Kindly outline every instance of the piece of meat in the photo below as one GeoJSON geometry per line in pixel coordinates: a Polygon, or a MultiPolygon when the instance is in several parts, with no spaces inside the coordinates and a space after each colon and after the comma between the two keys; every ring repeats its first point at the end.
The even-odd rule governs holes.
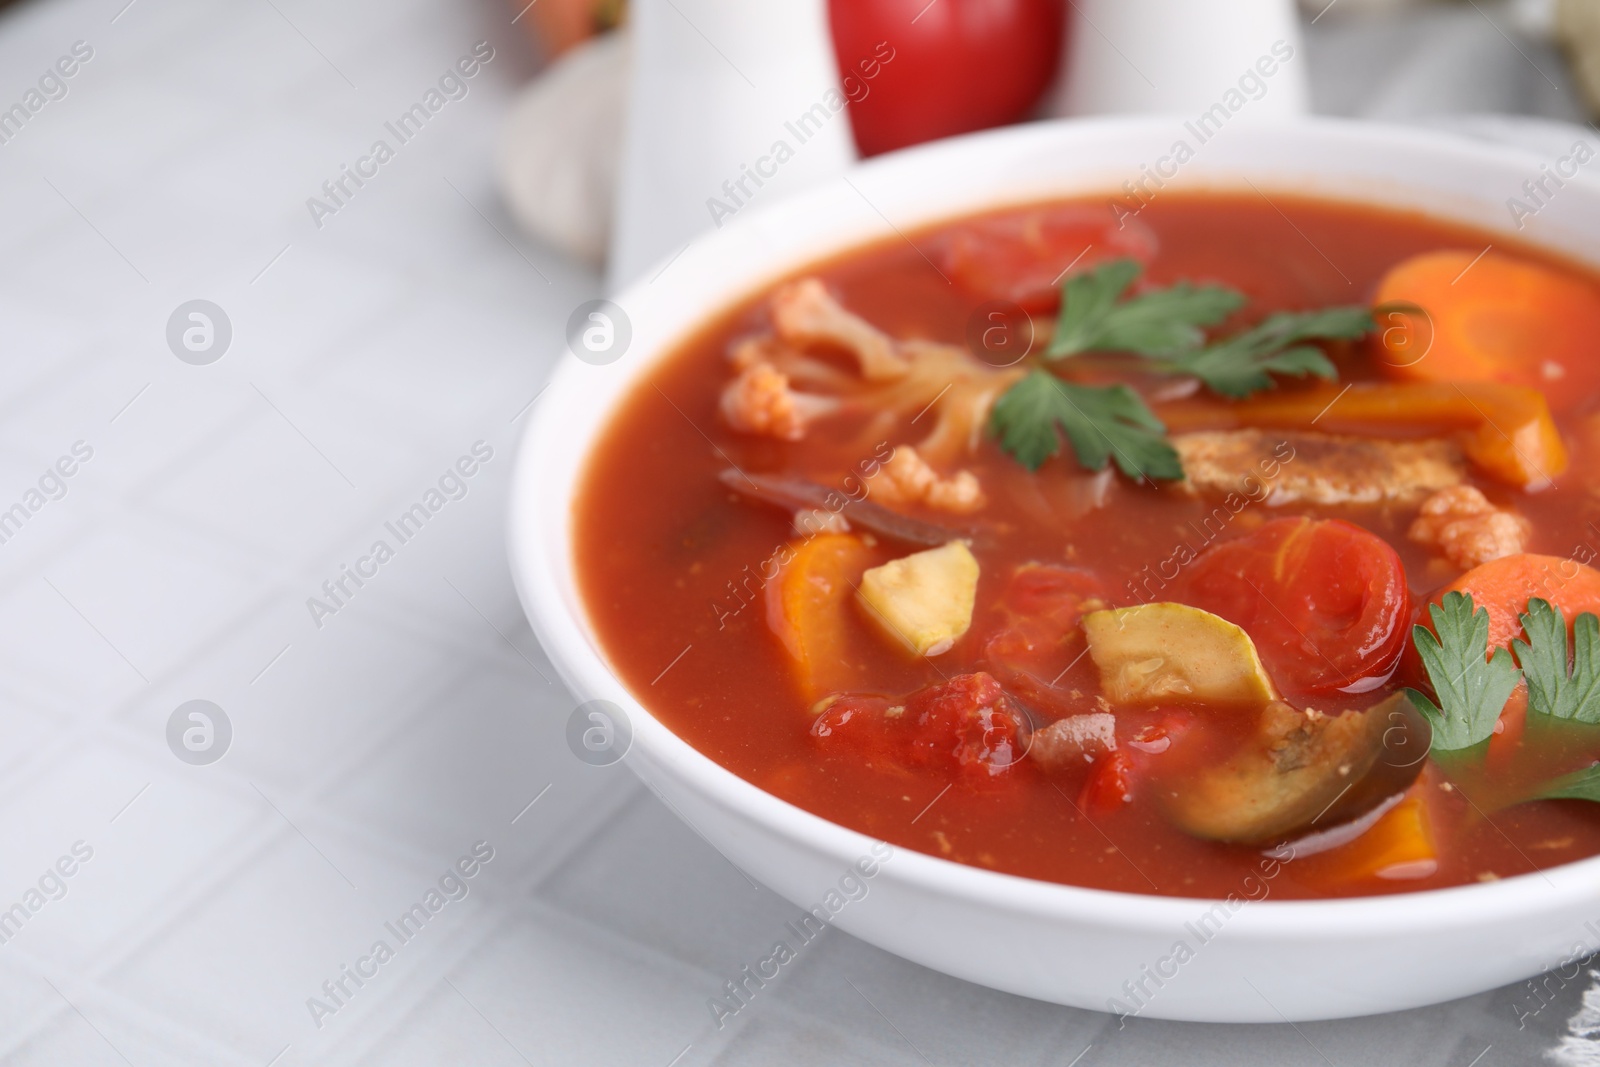
{"type": "Polygon", "coordinates": [[[746,366],[723,390],[720,400],[721,412],[733,428],[746,433],[764,434],[793,442],[802,438],[811,419],[837,411],[840,405],[838,399],[796,392],[790,388],[788,377],[768,363],[758,361],[746,366]]]}
{"type": "Polygon", "coordinates": [[[1188,433],[1171,438],[1184,466],[1186,481],[1180,484],[1190,492],[1231,494],[1277,506],[1293,503],[1336,504],[1369,504],[1410,501],[1462,482],[1465,470],[1460,452],[1451,442],[1438,439],[1389,441],[1305,432],[1248,430],[1188,433]]]}
{"type": "Polygon", "coordinates": [[[847,350],[857,359],[863,377],[872,381],[900,378],[909,367],[896,351],[896,344],[890,337],[838,303],[817,278],[806,278],[779,288],[771,298],[770,309],[775,329],[782,340],[795,345],[828,344],[847,350]]]}
{"type": "Polygon", "coordinates": [[[1068,716],[1034,732],[1027,754],[1044,769],[1053,770],[1068,766],[1071,762],[1117,749],[1114,734],[1115,718],[1106,711],[1068,716]]]}
{"type": "Polygon", "coordinates": [[[949,478],[940,478],[912,446],[902,444],[868,481],[869,491],[881,503],[889,505],[919,504],[954,514],[969,514],[982,508],[987,502],[976,476],[968,471],[960,471],[949,478]]]}
{"type": "Polygon", "coordinates": [[[1531,527],[1527,519],[1509,510],[1497,508],[1474,486],[1459,485],[1440,490],[1425,500],[1407,534],[1412,541],[1435,548],[1449,561],[1464,570],[1524,551],[1531,527]]]}

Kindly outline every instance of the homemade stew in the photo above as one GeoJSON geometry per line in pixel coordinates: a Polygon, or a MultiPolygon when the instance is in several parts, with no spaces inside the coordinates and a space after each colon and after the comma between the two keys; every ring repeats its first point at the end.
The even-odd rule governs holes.
{"type": "Polygon", "coordinates": [[[644,705],[698,750],[766,791],[842,825],[954,862],[1073,885],[1176,896],[1328,897],[1406,891],[1500,879],[1600,854],[1600,571],[1591,569],[1600,541],[1600,288],[1586,271],[1533,249],[1410,213],[1253,193],[1162,196],[1133,217],[1094,200],[1030,205],[940,225],[817,263],[717,317],[649,372],[619,409],[592,455],[574,517],[580,586],[612,667],[644,705]]]}

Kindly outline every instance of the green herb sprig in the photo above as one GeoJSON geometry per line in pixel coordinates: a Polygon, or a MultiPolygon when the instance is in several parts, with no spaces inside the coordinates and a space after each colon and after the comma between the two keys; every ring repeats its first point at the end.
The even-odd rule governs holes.
{"type": "Polygon", "coordinates": [[[1270,316],[1256,327],[1195,351],[1183,353],[1158,365],[1173,373],[1194,375],[1213,391],[1228,397],[1239,398],[1272,387],[1271,373],[1297,377],[1314,376],[1328,380],[1337,380],[1337,370],[1320,347],[1303,343],[1310,340],[1356,340],[1375,328],[1371,314],[1364,308],[1340,307],[1307,312],[1281,312],[1270,316]]]}
{"type": "Polygon", "coordinates": [[[1043,370],[1034,370],[995,402],[994,421],[1002,447],[1032,471],[1061,449],[1060,430],[1070,441],[1083,467],[1101,471],[1113,457],[1119,469],[1130,478],[1182,479],[1183,473],[1179,457],[1164,435],[1164,427],[1133,390],[1125,385],[1095,387],[1065,381],[1043,370]]]}
{"type": "MultiPolygon", "coordinates": [[[[1062,302],[1053,338],[1042,358],[1056,364],[1088,352],[1128,353],[1141,359],[1141,369],[1159,374],[1193,376],[1219,395],[1238,398],[1273,386],[1272,375],[1338,377],[1334,365],[1312,341],[1357,339],[1376,327],[1366,308],[1348,307],[1273,314],[1256,326],[1206,344],[1206,328],[1218,325],[1246,304],[1244,295],[1227,286],[1180,283],[1130,296],[1126,294],[1144,268],[1135,260],[1121,258],[1068,278],[1062,285],[1062,302]]],[[[989,427],[1004,449],[1033,471],[1060,450],[1063,433],[1083,468],[1101,470],[1111,458],[1132,479],[1180,480],[1185,476],[1176,453],[1165,440],[1165,427],[1137,394],[1126,385],[1092,386],[1066,382],[1041,368],[1016,383],[994,406],[989,427]]]]}
{"type": "MultiPolygon", "coordinates": [[[[1520,680],[1527,683],[1529,719],[1600,725],[1600,618],[1586,611],[1575,618],[1570,648],[1563,613],[1544,599],[1531,597],[1519,619],[1526,639],[1513,639],[1517,662],[1504,646],[1489,654],[1487,609],[1476,609],[1470,595],[1452,591],[1429,609],[1436,633],[1420,625],[1414,628],[1413,639],[1439,703],[1411,688],[1405,692],[1433,729],[1430,752],[1460,754],[1488,740],[1506,701],[1520,680]]],[[[1600,764],[1538,785],[1519,799],[1579,799],[1600,802],[1600,764]]]]}
{"type": "Polygon", "coordinates": [[[1513,640],[1516,654],[1529,688],[1529,707],[1554,718],[1593,724],[1600,723],[1600,622],[1594,614],[1582,613],[1574,622],[1570,666],[1567,630],[1562,611],[1541,598],[1528,600],[1527,611],[1521,618],[1527,640],[1513,640]]]}
{"type": "Polygon", "coordinates": [[[1440,604],[1429,605],[1434,631],[1418,624],[1413,630],[1413,640],[1438,700],[1437,705],[1419,690],[1407,689],[1407,695],[1432,728],[1432,751],[1457,751],[1473,747],[1489,739],[1501,712],[1522,675],[1507,648],[1497,648],[1492,658],[1488,656],[1489,610],[1475,609],[1471,596],[1455,591],[1445,594],[1440,604]]]}
{"type": "Polygon", "coordinates": [[[1195,286],[1183,282],[1126,299],[1122,297],[1144,269],[1137,260],[1118,259],[1067,279],[1062,286],[1062,300],[1056,328],[1045,358],[1060,359],[1090,351],[1124,351],[1149,356],[1168,356],[1198,347],[1206,340],[1202,327],[1217,325],[1244,304],[1246,298],[1234,289],[1217,285],[1195,286]]]}

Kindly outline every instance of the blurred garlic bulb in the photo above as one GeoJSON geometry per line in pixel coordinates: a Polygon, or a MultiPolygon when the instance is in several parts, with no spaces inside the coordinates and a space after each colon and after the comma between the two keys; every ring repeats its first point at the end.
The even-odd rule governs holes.
{"type": "Polygon", "coordinates": [[[520,92],[507,117],[502,132],[497,171],[502,193],[515,219],[528,233],[598,268],[604,261],[610,238],[627,89],[630,48],[625,30],[595,37],[567,52],[520,92]]]}
{"type": "Polygon", "coordinates": [[[1600,7],[1591,0],[1560,0],[1557,6],[1556,25],[1558,37],[1570,55],[1573,70],[1591,112],[1600,115],[1600,7]]]}

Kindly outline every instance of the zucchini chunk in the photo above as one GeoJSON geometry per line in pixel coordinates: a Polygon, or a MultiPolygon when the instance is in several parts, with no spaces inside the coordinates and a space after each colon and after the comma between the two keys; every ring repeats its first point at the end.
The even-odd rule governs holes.
{"type": "Polygon", "coordinates": [[[918,656],[936,656],[949,650],[971,625],[980,566],[965,543],[954,540],[942,546],[913,554],[866,571],[858,592],[869,613],[881,626],[918,656]]]}
{"type": "Polygon", "coordinates": [[[1132,607],[1091,612],[1082,619],[1091,655],[1100,672],[1103,690],[1112,704],[1146,704],[1173,699],[1261,707],[1278,696],[1249,636],[1241,628],[1211,613],[1183,604],[1159,602],[1132,607]]]}

